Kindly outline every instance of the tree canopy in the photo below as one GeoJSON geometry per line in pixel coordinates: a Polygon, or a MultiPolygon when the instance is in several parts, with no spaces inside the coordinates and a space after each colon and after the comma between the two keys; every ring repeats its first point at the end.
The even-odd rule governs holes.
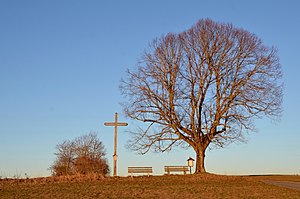
{"type": "Polygon", "coordinates": [[[73,140],[67,140],[60,143],[56,145],[56,159],[54,163],[51,167],[52,173],[55,176],[67,175],[96,173],[97,174],[105,175],[109,173],[109,167],[106,159],[105,158],[106,153],[103,145],[101,141],[97,137],[96,133],[89,133],[89,134],[78,137],[73,140]]]}
{"type": "Polygon", "coordinates": [[[196,173],[206,172],[204,165],[205,152],[208,147],[214,145],[220,147],[237,140],[242,140],[244,133],[251,132],[255,129],[254,120],[265,116],[274,119],[279,118],[282,108],[282,102],[283,88],[281,80],[282,75],[281,68],[276,48],[266,46],[259,37],[241,28],[234,27],[231,23],[220,23],[207,19],[202,19],[189,29],[177,34],[171,33],[154,40],[143,54],[140,61],[134,70],[128,70],[126,77],[121,82],[120,89],[126,100],[123,104],[125,115],[149,125],[147,128],[139,128],[134,134],[131,140],[132,148],[142,153],[148,152],[151,148],[157,151],[164,151],[169,150],[174,146],[188,146],[193,148],[196,154],[196,173]]]}

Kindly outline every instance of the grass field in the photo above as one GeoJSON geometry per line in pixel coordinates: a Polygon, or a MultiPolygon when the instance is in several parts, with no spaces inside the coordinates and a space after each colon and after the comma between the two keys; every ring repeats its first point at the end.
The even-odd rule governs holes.
{"type": "Polygon", "coordinates": [[[300,198],[300,191],[272,185],[264,183],[265,180],[282,181],[287,181],[300,182],[300,176],[225,176],[206,174],[204,175],[176,175],[166,176],[136,177],[132,178],[128,177],[119,177],[115,178],[111,177],[74,177],[56,178],[22,179],[16,180],[2,179],[0,182],[0,198],[10,199],[11,198],[76,198],[157,198],[211,198],[294,198],[292,199],[300,198]]]}

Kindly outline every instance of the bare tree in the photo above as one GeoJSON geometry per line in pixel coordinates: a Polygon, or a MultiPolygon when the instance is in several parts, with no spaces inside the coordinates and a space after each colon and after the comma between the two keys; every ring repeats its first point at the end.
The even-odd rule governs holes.
{"type": "Polygon", "coordinates": [[[57,144],[56,147],[57,152],[55,154],[57,157],[54,163],[51,167],[51,168],[53,175],[59,176],[62,175],[70,175],[74,173],[74,168],[73,164],[75,160],[76,155],[75,152],[75,146],[73,142],[69,141],[64,141],[64,142],[57,144]]]}
{"type": "Polygon", "coordinates": [[[76,138],[72,141],[65,141],[61,143],[56,146],[57,151],[55,154],[57,158],[51,168],[53,175],[57,176],[62,175],[70,175],[79,173],[80,174],[96,173],[105,175],[109,173],[109,167],[105,158],[106,153],[103,145],[101,141],[97,137],[96,133],[89,133],[91,134],[81,136],[76,138]]]}
{"type": "Polygon", "coordinates": [[[243,29],[237,28],[230,24],[218,23],[209,19],[201,20],[188,30],[178,34],[170,33],[152,42],[149,49],[144,53],[135,71],[128,70],[126,78],[121,81],[120,89],[128,101],[123,104],[126,115],[149,125],[144,129],[140,128],[135,132],[131,142],[131,148],[145,154],[152,148],[156,151],[162,151],[171,150],[172,146],[192,147],[196,154],[196,168],[195,173],[206,173],[204,162],[206,149],[210,146],[222,147],[236,140],[243,140],[243,133],[255,131],[254,120],[265,116],[276,119],[280,117],[283,91],[281,79],[281,68],[275,47],[266,47],[257,36],[243,29]]]}

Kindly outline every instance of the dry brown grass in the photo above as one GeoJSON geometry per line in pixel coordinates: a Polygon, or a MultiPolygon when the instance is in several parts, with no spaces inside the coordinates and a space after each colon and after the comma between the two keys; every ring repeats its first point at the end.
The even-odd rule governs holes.
{"type": "Polygon", "coordinates": [[[178,175],[168,176],[136,177],[132,178],[128,177],[120,177],[116,178],[110,177],[93,176],[85,177],[80,176],[74,177],[52,178],[47,178],[20,180],[0,180],[0,198],[91,198],[168,198],[258,198],[300,198],[300,191],[293,190],[264,183],[262,180],[286,180],[300,182],[300,176],[223,176],[208,174],[203,175],[190,175],[182,176],[178,175]]]}

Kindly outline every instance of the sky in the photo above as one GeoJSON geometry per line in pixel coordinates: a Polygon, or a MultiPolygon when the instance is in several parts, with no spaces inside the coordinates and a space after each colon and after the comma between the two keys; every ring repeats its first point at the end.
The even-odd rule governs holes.
{"type": "Polygon", "coordinates": [[[129,123],[128,127],[119,127],[118,132],[118,175],[127,176],[127,166],[152,166],[155,175],[162,175],[164,165],[186,165],[189,157],[195,158],[195,153],[190,149],[175,148],[169,153],[157,153],[151,152],[145,155],[139,155],[125,147],[130,139],[129,130],[135,127],[134,121],[124,116],[120,103],[124,101],[119,89],[120,79],[125,76],[127,70],[135,67],[140,57],[151,41],[170,32],[177,33],[184,31],[196,23],[199,19],[208,18],[218,22],[232,23],[234,26],[245,29],[261,38],[264,44],[277,47],[283,72],[284,92],[283,113],[280,122],[273,122],[266,118],[256,121],[257,132],[246,134],[247,143],[234,143],[222,149],[212,149],[206,153],[206,170],[211,173],[233,175],[276,174],[300,174],[300,132],[298,128],[300,107],[299,103],[300,93],[299,63],[300,51],[300,0],[254,0],[250,1],[228,0],[203,1],[199,0],[153,0],[149,1],[133,0],[124,1],[110,0],[51,0],[0,0],[0,177],[24,176],[37,177],[52,175],[49,168],[55,159],[55,146],[65,140],[70,140],[90,132],[96,132],[106,149],[108,162],[112,171],[113,139],[113,127],[104,126],[103,122],[113,122],[115,112],[119,112],[119,121],[129,123]]]}

